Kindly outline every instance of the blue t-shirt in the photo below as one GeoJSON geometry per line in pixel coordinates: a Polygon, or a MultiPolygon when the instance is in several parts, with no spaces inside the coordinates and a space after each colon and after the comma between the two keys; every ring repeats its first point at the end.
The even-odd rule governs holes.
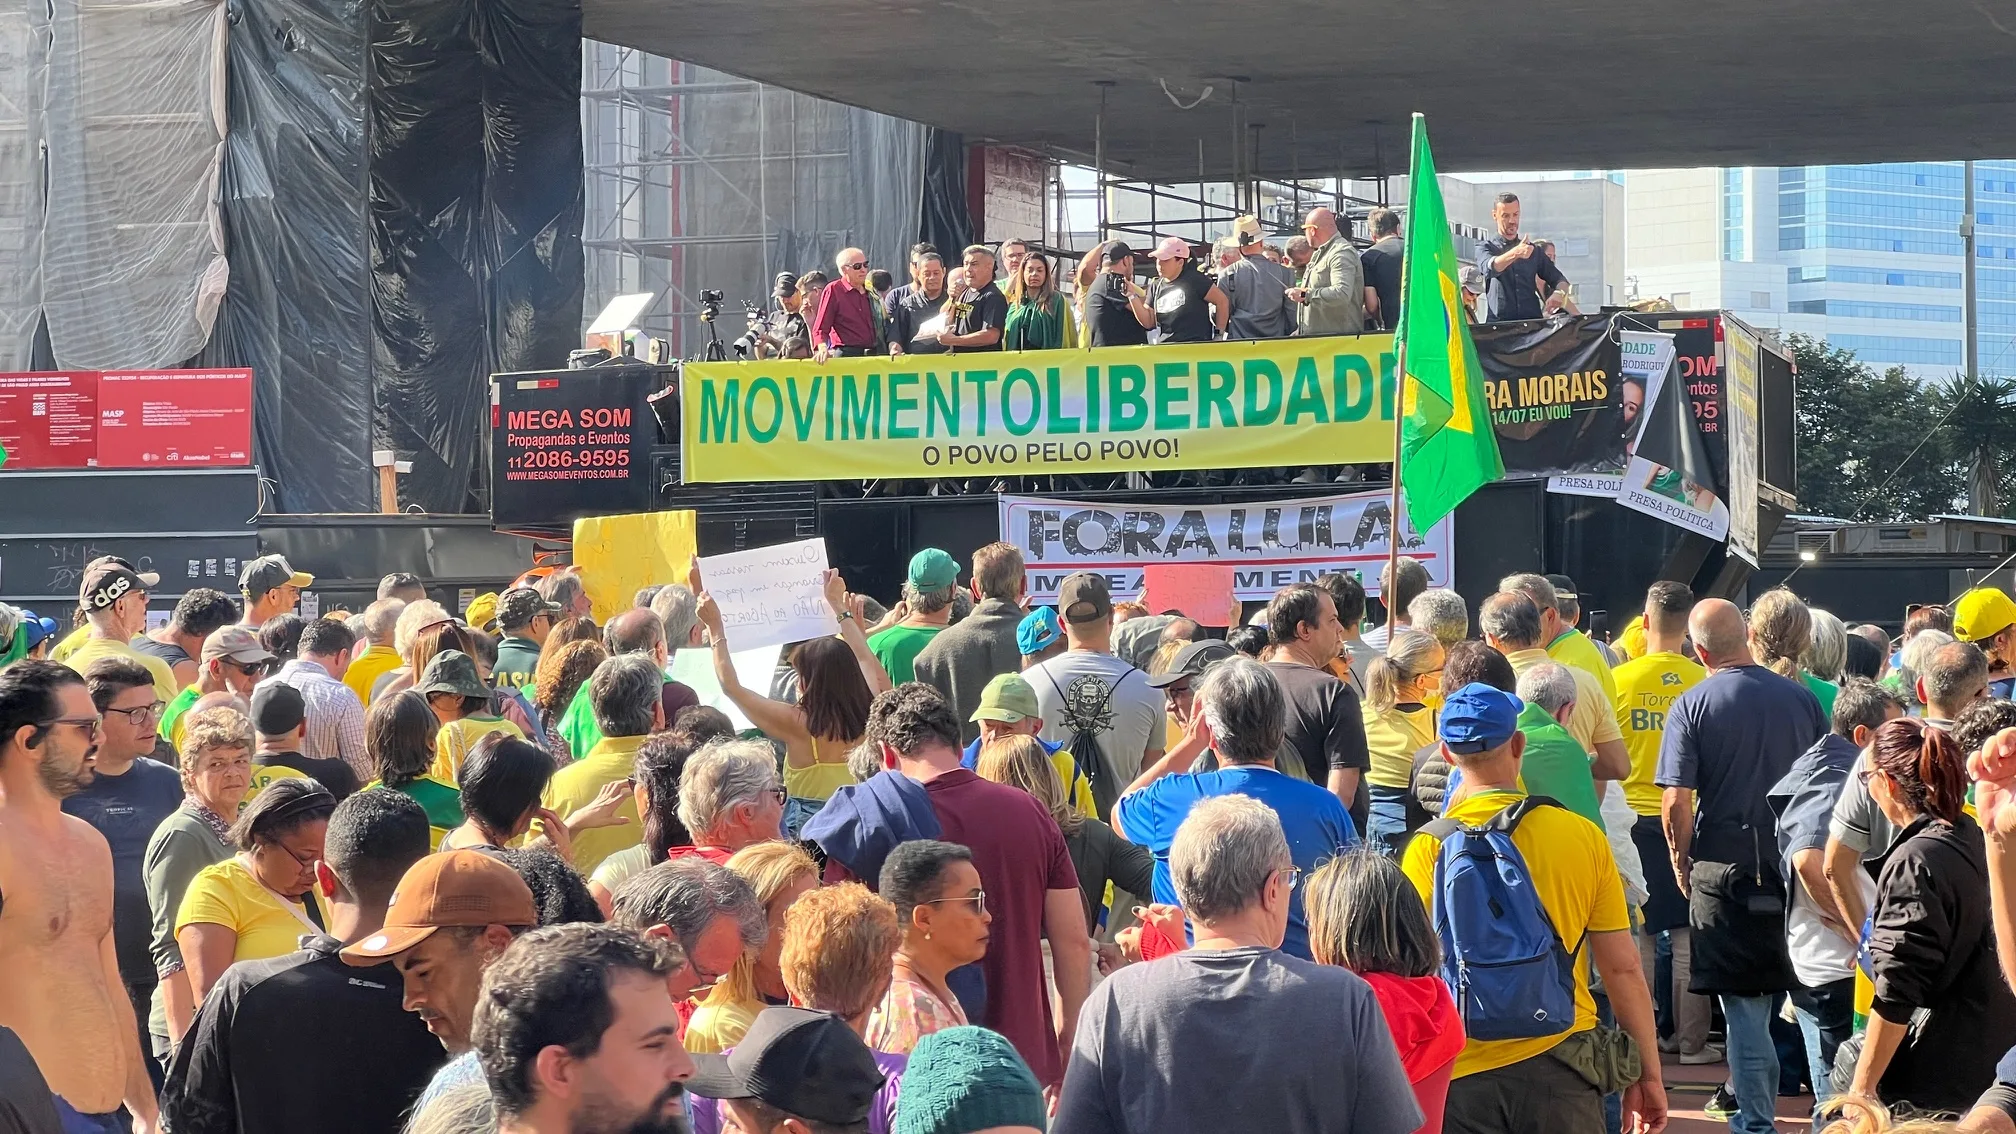
{"type": "Polygon", "coordinates": [[[130,984],[153,985],[157,978],[150,950],[153,923],[147,900],[143,867],[146,848],[157,825],[180,806],[185,792],[176,770],[149,758],[138,758],[125,773],[113,777],[99,773],[81,791],[61,801],[63,811],[90,824],[106,838],[112,854],[114,877],[114,942],[123,979],[130,984]]]}
{"type": "MultiPolygon", "coordinates": [[[[1342,802],[1325,787],[1292,778],[1272,768],[1238,765],[1198,774],[1173,774],[1122,798],[1117,807],[1127,840],[1151,851],[1155,857],[1153,888],[1156,902],[1179,904],[1169,869],[1168,854],[1179,826],[1200,800],[1239,793],[1264,803],[1279,816],[1296,867],[1306,874],[1359,841],[1357,830],[1342,802]]],[[[1303,909],[1301,882],[1293,894],[1283,951],[1299,958],[1311,958],[1303,909]]]]}
{"type": "Polygon", "coordinates": [[[1658,786],[1694,789],[1698,795],[1692,856],[1696,861],[1750,865],[1776,863],[1776,819],[1765,797],[1798,758],[1829,730],[1816,696],[1803,684],[1777,675],[1759,664],[1719,669],[1674,701],[1668,710],[1654,780],[1658,786]]]}

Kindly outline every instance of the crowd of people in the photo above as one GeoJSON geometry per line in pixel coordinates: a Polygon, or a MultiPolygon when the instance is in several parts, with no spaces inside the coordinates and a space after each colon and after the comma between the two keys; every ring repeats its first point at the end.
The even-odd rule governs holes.
{"type": "MultiPolygon", "coordinates": [[[[1149,250],[1116,239],[1095,245],[1074,267],[1059,263],[1021,239],[949,251],[921,242],[910,250],[903,284],[856,247],[839,252],[832,277],[820,270],[777,275],[765,321],[749,343],[758,357],[811,358],[914,355],[1239,340],[1389,331],[1398,328],[1404,248],[1398,211],[1374,207],[1364,219],[1366,245],[1354,242],[1351,218],[1327,206],[1309,210],[1297,235],[1275,244],[1254,215],[1238,217],[1229,233],[1203,246],[1172,235],[1149,250]]],[[[1466,309],[1476,321],[1530,319],[1577,309],[1550,242],[1522,234],[1517,195],[1500,193],[1493,205],[1494,233],[1480,243],[1478,259],[1463,270],[1466,309]]]]}
{"type": "Polygon", "coordinates": [[[1155,611],[1115,597],[1104,574],[1068,576],[1051,605],[1030,602],[1021,552],[996,542],[963,565],[936,547],[917,551],[893,606],[825,580],[833,635],[794,644],[766,689],[741,682],[717,604],[696,578],[647,588],[599,627],[580,575],[559,569],[449,612],[411,574],[388,575],[366,609],[302,619],[295,606],[312,579],[273,555],[246,564],[236,596],[195,589],[147,633],[152,574],[110,557],[84,571],[76,629],[6,606],[0,613],[0,1129],[46,1132],[507,1131],[547,1134],[1309,1131],[1374,1134],[1660,1130],[1668,1117],[1661,1055],[1727,1072],[1708,1110],[1739,1134],[1771,1132],[1779,1094],[1809,1089],[1819,1112],[1960,1116],[1960,1130],[2016,1134],[2016,601],[1991,588],[1913,611],[1900,636],[1842,622],[1779,588],[1740,608],[1662,580],[1614,642],[1585,635],[1572,579],[1518,573],[1487,595],[1458,596],[1403,557],[1380,574],[1378,626],[1361,580],[1338,573],[1219,611],[1155,611]],[[669,676],[683,649],[718,683],[699,691],[669,676]]]}

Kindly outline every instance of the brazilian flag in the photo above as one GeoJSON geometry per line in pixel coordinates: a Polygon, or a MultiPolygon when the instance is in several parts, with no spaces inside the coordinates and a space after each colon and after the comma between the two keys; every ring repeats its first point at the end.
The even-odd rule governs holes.
{"type": "Polygon", "coordinates": [[[1486,399],[1483,374],[1462,307],[1457,256],[1421,113],[1412,118],[1412,157],[1405,229],[1401,311],[1395,340],[1403,363],[1399,476],[1407,514],[1415,531],[1423,531],[1452,511],[1476,489],[1503,476],[1504,470],[1486,399]]]}

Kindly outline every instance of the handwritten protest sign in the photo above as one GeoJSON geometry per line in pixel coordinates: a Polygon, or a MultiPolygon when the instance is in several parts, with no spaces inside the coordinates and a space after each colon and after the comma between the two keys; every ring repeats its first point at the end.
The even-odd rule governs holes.
{"type": "MultiPolygon", "coordinates": [[[[708,648],[688,648],[675,651],[668,668],[669,677],[694,689],[700,704],[718,709],[727,715],[738,731],[755,727],[746,715],[727,697],[716,676],[712,650],[708,648]]],[[[773,644],[732,653],[731,658],[737,679],[745,689],[767,695],[781,652],[781,646],[773,644]]]]}
{"type": "Polygon", "coordinates": [[[1145,587],[1141,601],[1154,613],[1178,612],[1206,626],[1218,626],[1227,624],[1233,600],[1235,569],[1231,564],[1173,563],[1144,565],[1145,587]]]}
{"type": "Polygon", "coordinates": [[[724,630],[734,652],[833,635],[836,627],[823,595],[823,577],[828,564],[824,539],[816,538],[696,559],[703,587],[714,599],[721,612],[724,630]]]}

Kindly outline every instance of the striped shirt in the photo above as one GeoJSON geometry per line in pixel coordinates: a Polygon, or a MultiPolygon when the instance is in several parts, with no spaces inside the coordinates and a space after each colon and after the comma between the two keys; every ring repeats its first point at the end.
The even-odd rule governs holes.
{"type": "Polygon", "coordinates": [[[287,661],[270,680],[293,687],[302,694],[306,711],[306,735],[301,747],[302,754],[311,758],[340,758],[357,773],[360,783],[377,778],[366,750],[363,705],[355,692],[342,682],[331,676],[321,663],[305,659],[287,661]]]}

